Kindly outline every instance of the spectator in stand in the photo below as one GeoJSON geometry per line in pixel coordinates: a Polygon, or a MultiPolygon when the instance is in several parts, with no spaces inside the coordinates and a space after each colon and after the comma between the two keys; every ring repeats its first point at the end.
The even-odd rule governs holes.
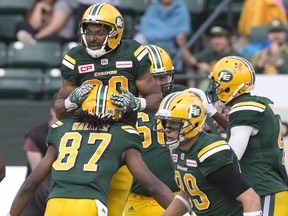
{"type": "Polygon", "coordinates": [[[252,58],[252,64],[254,67],[256,73],[267,74],[288,74],[288,49],[286,39],[287,41],[287,26],[279,19],[272,19],[268,26],[268,39],[270,43],[269,47],[256,53],[252,58]]]}
{"type": "MultiPolygon", "coordinates": [[[[189,35],[191,31],[191,24],[190,15],[188,10],[186,6],[182,0],[157,0],[156,2],[149,5],[145,13],[140,22],[138,32],[135,34],[134,39],[143,44],[153,44],[161,47],[165,49],[169,54],[173,58],[177,52],[178,48],[176,43],[176,39],[181,33],[185,36],[189,35]]],[[[183,70],[182,61],[175,65],[175,72],[179,72],[183,70]]]]}
{"type": "MultiPolygon", "coordinates": [[[[206,77],[211,71],[216,62],[222,58],[228,55],[233,55],[242,56],[237,50],[233,48],[231,40],[231,29],[223,22],[220,21],[213,23],[208,32],[209,36],[210,47],[207,48],[197,53],[193,54],[190,52],[189,48],[186,44],[186,38],[183,34],[177,37],[177,43],[179,47],[183,57],[184,61],[187,66],[191,66],[197,73],[202,74],[206,77]]],[[[208,83],[205,79],[200,85],[203,90],[206,90],[208,87],[208,83]]]]}
{"type": "Polygon", "coordinates": [[[57,41],[61,43],[71,40],[75,40],[75,20],[73,14],[73,10],[68,1],[64,0],[35,0],[27,15],[27,19],[16,24],[16,34],[17,40],[24,42],[43,41],[57,41]]]}
{"type": "MultiPolygon", "coordinates": [[[[32,171],[40,161],[45,155],[47,150],[46,139],[49,129],[49,127],[53,125],[57,120],[55,111],[53,108],[53,104],[56,98],[56,94],[52,100],[50,111],[51,119],[35,127],[26,134],[24,144],[24,149],[26,152],[28,162],[27,167],[27,178],[32,171]]],[[[32,199],[24,211],[21,216],[43,216],[46,208],[46,203],[51,185],[51,176],[49,175],[41,185],[40,185],[32,199]]]]}
{"type": "Polygon", "coordinates": [[[286,13],[283,2],[283,0],[263,0],[259,1],[251,0],[246,0],[243,4],[243,8],[241,13],[240,16],[238,24],[238,31],[241,35],[245,36],[249,36],[253,27],[265,26],[269,24],[269,23],[272,19],[277,18],[281,20],[284,24],[287,24],[287,20],[286,13]]]}

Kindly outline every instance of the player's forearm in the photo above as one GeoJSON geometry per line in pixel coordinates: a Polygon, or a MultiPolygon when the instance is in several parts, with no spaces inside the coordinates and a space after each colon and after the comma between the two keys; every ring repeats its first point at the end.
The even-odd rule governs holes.
{"type": "Polygon", "coordinates": [[[242,202],[243,206],[243,209],[244,213],[255,212],[261,211],[261,204],[259,196],[258,196],[252,188],[250,188],[244,192],[236,198],[237,200],[242,202]]]}
{"type": "Polygon", "coordinates": [[[57,99],[54,104],[53,107],[56,113],[57,120],[58,118],[59,120],[71,117],[72,112],[67,112],[67,110],[64,103],[65,100],[63,99],[57,99]]]}
{"type": "Polygon", "coordinates": [[[168,186],[167,186],[163,183],[159,181],[159,183],[158,183],[151,188],[150,189],[149,191],[150,193],[153,197],[164,209],[168,208],[168,207],[173,200],[174,199],[174,195],[168,186]]]}
{"type": "Polygon", "coordinates": [[[225,116],[217,112],[211,117],[225,130],[227,129],[228,122],[225,116]]]}
{"type": "Polygon", "coordinates": [[[153,94],[151,95],[150,95],[146,97],[145,96],[146,104],[146,108],[142,111],[149,113],[156,113],[163,98],[160,94],[153,94]]]}
{"type": "Polygon", "coordinates": [[[16,195],[16,196],[14,199],[10,209],[10,216],[20,216],[32,198],[37,188],[35,184],[28,184],[25,182],[21,187],[16,195]]]}

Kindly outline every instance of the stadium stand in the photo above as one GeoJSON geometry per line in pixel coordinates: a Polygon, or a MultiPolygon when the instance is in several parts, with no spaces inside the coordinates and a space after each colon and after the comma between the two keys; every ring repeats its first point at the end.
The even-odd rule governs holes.
{"type": "Polygon", "coordinates": [[[22,99],[31,100],[38,99],[41,93],[42,83],[42,78],[41,80],[42,73],[41,69],[29,68],[0,68],[0,99],[12,100],[15,99],[22,99]]]}
{"type": "Polygon", "coordinates": [[[16,23],[20,21],[24,20],[24,16],[20,14],[13,14],[15,15],[9,14],[1,14],[0,12],[0,41],[3,41],[8,44],[9,43],[16,40],[16,23]]]}
{"type": "Polygon", "coordinates": [[[62,59],[61,52],[61,45],[57,42],[42,42],[28,43],[24,43],[18,41],[10,43],[8,47],[8,52],[7,67],[28,67],[41,68],[44,70],[48,68],[59,67],[61,63],[62,59]]]}
{"type": "Polygon", "coordinates": [[[25,16],[27,12],[32,5],[34,1],[35,0],[0,0],[0,14],[20,14],[24,16],[25,16]]]}

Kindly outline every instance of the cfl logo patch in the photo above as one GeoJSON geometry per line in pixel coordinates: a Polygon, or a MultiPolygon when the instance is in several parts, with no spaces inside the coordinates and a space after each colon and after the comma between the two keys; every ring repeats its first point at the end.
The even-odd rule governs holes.
{"type": "Polygon", "coordinates": [[[197,105],[190,105],[189,114],[190,117],[191,115],[191,118],[196,118],[200,116],[201,114],[201,108],[197,105]]]}
{"type": "Polygon", "coordinates": [[[219,81],[228,82],[230,82],[232,80],[233,76],[233,74],[229,71],[221,71],[219,74],[219,81]]]}

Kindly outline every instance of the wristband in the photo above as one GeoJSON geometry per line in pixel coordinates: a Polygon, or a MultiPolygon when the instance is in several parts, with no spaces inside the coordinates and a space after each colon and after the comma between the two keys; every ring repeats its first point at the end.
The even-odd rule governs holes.
{"type": "Polygon", "coordinates": [[[257,211],[253,212],[245,212],[244,211],[243,216],[262,216],[262,211],[257,211]]]}
{"type": "Polygon", "coordinates": [[[141,111],[145,109],[147,104],[146,103],[146,99],[142,98],[138,98],[140,102],[140,106],[139,111],[141,111]]]}
{"type": "Polygon", "coordinates": [[[181,201],[186,207],[189,213],[191,211],[191,207],[189,203],[186,199],[179,195],[177,195],[173,198],[176,199],[177,199],[181,201]]]}

